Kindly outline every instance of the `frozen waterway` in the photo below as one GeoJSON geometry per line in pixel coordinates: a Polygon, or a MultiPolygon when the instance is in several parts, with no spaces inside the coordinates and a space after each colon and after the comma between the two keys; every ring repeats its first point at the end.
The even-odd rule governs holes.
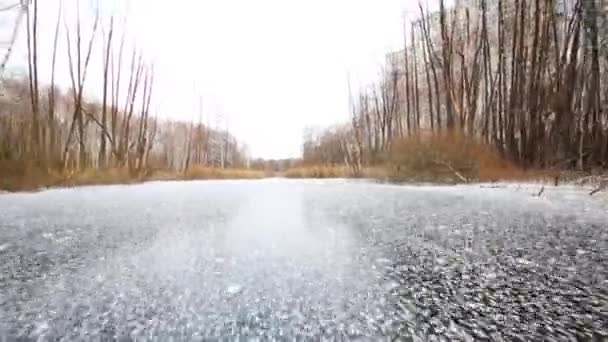
{"type": "Polygon", "coordinates": [[[608,204],[602,197],[592,198],[576,188],[547,189],[541,198],[529,195],[535,190],[515,187],[494,189],[477,186],[437,187],[394,186],[341,180],[321,181],[262,180],[256,181],[164,182],[127,186],[89,187],[0,195],[0,334],[8,336],[62,338],[70,340],[79,337],[219,337],[223,336],[302,337],[391,337],[459,340],[537,340],[547,335],[559,340],[608,338],[608,204]]]}

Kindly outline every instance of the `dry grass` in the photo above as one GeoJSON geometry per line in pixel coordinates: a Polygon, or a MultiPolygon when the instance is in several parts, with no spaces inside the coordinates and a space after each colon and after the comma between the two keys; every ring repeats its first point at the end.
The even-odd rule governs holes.
{"type": "Polygon", "coordinates": [[[187,180],[224,179],[261,179],[267,177],[267,175],[264,171],[245,169],[224,169],[205,167],[193,167],[186,171],[183,176],[183,179],[187,180]]]}
{"type": "Polygon", "coordinates": [[[157,178],[144,175],[134,175],[126,169],[114,169],[98,170],[90,169],[78,172],[74,171],[69,171],[61,172],[56,170],[37,167],[29,167],[21,173],[12,173],[4,172],[0,173],[0,190],[15,191],[32,191],[47,187],[94,185],[121,184],[127,184],[140,182],[157,178]]]}
{"type": "Polygon", "coordinates": [[[0,162],[0,190],[13,191],[32,191],[47,187],[95,185],[120,184],[129,184],[157,180],[163,181],[174,180],[183,180],[260,179],[268,176],[265,172],[245,169],[223,169],[203,167],[194,167],[183,173],[177,173],[169,170],[153,169],[147,169],[140,173],[135,174],[126,168],[114,168],[101,170],[89,169],[82,171],[70,171],[62,172],[38,166],[37,163],[16,163],[0,162]]]}
{"type": "Polygon", "coordinates": [[[492,147],[469,138],[458,132],[438,134],[423,133],[404,139],[394,144],[387,157],[389,178],[398,181],[415,181],[449,183],[455,183],[467,181],[479,181],[522,180],[531,178],[531,174],[520,169],[510,162],[501,157],[499,153],[492,147]]]}
{"type": "MultiPolygon", "coordinates": [[[[547,170],[523,171],[505,159],[493,148],[455,133],[437,135],[425,133],[394,143],[381,166],[365,168],[355,175],[352,169],[342,166],[308,166],[289,169],[280,175],[289,178],[315,178],[319,179],[338,178],[371,178],[396,181],[432,182],[439,183],[456,183],[465,181],[478,182],[515,181],[538,181],[553,183],[558,176],[563,181],[567,181],[567,173],[547,170]]],[[[31,162],[12,162],[0,161],[0,190],[15,191],[30,191],[46,187],[115,184],[127,184],[155,180],[191,180],[258,179],[275,176],[271,173],[259,170],[241,169],[222,169],[206,167],[193,167],[183,173],[160,169],[148,169],[141,173],[134,174],[125,168],[119,168],[100,170],[91,169],[79,172],[60,172],[40,166],[43,163],[31,162]]]]}
{"type": "Polygon", "coordinates": [[[389,179],[390,174],[388,172],[387,167],[375,166],[373,167],[364,167],[356,178],[375,179],[382,180],[389,179]]]}
{"type": "Polygon", "coordinates": [[[145,174],[134,174],[125,168],[112,168],[103,170],[89,169],[79,172],[70,171],[63,174],[63,179],[60,185],[67,186],[97,185],[120,184],[129,184],[149,180],[149,176],[145,174]]]}
{"type": "Polygon", "coordinates": [[[287,178],[302,179],[308,178],[313,179],[349,178],[386,179],[388,175],[385,168],[381,167],[365,167],[356,174],[351,168],[342,166],[326,166],[318,165],[316,166],[308,166],[289,169],[281,175],[287,178]]]}
{"type": "Polygon", "coordinates": [[[61,183],[62,176],[56,172],[39,166],[39,163],[35,162],[26,162],[22,161],[16,162],[0,161],[0,190],[13,191],[28,191],[35,190],[42,187],[61,183]]]}
{"type": "Polygon", "coordinates": [[[284,172],[283,176],[287,178],[314,178],[318,179],[341,178],[349,178],[354,176],[352,170],[346,167],[332,166],[306,166],[304,167],[293,168],[284,172]]]}

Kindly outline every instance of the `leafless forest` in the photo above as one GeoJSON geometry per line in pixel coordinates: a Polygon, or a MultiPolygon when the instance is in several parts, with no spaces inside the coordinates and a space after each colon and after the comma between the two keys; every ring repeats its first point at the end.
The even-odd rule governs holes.
{"type": "MultiPolygon", "coordinates": [[[[593,171],[606,169],[608,158],[608,114],[604,109],[608,102],[608,3],[603,0],[459,0],[452,6],[438,0],[435,9],[432,2],[421,2],[416,13],[408,13],[404,20],[402,49],[387,53],[378,81],[350,92],[351,120],[341,125],[320,131],[305,131],[302,162],[306,165],[342,166],[359,174],[366,166],[410,163],[413,155],[423,155],[424,163],[417,159],[417,169],[440,168],[463,179],[469,164],[471,153],[459,154],[471,144],[482,146],[485,153],[520,169],[593,171]]],[[[19,10],[7,53],[1,61],[0,134],[0,175],[26,176],[50,173],[71,174],[88,170],[122,169],[136,176],[156,170],[182,173],[197,167],[234,168],[248,165],[245,150],[226,129],[211,125],[208,113],[197,113],[191,122],[161,120],[156,105],[154,65],[142,51],[125,42],[126,18],[95,16],[94,20],[81,20],[79,8],[74,16],[68,16],[59,8],[53,30],[40,31],[38,0],[19,2],[7,10],[19,10]],[[20,39],[27,40],[27,73],[23,76],[12,76],[5,70],[13,45],[20,39]],[[51,51],[42,51],[52,58],[49,79],[40,77],[41,40],[52,41],[51,51]],[[68,63],[70,86],[63,90],[55,79],[58,63],[68,63]],[[96,100],[86,97],[92,88],[99,93],[96,100]],[[96,56],[102,63],[90,63],[96,56]]],[[[259,160],[260,165],[259,169],[269,169],[268,163],[259,160]]]]}
{"type": "Polygon", "coordinates": [[[455,7],[447,7],[443,0],[438,0],[438,10],[431,11],[422,3],[404,26],[404,50],[388,53],[380,78],[375,84],[361,88],[358,95],[351,96],[352,117],[350,122],[321,132],[306,132],[304,147],[304,161],[310,164],[345,164],[356,170],[363,166],[379,162],[405,141],[416,139],[430,140],[456,133],[493,149],[501,158],[523,169],[596,170],[608,167],[608,113],[605,109],[608,102],[608,2],[601,0],[458,0],[455,7]]]}
{"type": "MultiPolygon", "coordinates": [[[[2,62],[2,76],[0,107],[0,177],[14,174],[56,172],[68,173],[91,169],[126,168],[133,175],[155,169],[160,169],[181,172],[196,166],[203,166],[223,168],[241,166],[246,162],[243,150],[235,138],[226,130],[203,123],[203,111],[191,122],[178,122],[159,119],[154,105],[155,89],[154,65],[146,59],[144,52],[125,44],[125,19],[109,18],[103,19],[98,13],[92,21],[81,20],[80,9],[76,9],[76,19],[62,15],[65,8],[58,10],[53,32],[41,32],[39,25],[39,0],[23,1],[7,10],[19,10],[7,55],[2,62]],[[13,46],[18,39],[27,39],[27,75],[12,77],[5,70],[13,46]],[[45,56],[52,56],[50,79],[40,79],[40,43],[42,39],[53,40],[52,51],[45,51],[45,56]],[[56,64],[67,61],[71,85],[63,92],[56,81],[56,64]],[[99,102],[87,99],[85,95],[87,89],[102,89],[99,102]],[[101,75],[102,84],[93,84],[89,80],[92,73],[101,75]],[[102,63],[97,65],[90,64],[93,54],[98,54],[102,63]],[[60,45],[68,48],[59,50],[60,45]]],[[[77,2],[68,5],[78,6],[77,2]]]]}

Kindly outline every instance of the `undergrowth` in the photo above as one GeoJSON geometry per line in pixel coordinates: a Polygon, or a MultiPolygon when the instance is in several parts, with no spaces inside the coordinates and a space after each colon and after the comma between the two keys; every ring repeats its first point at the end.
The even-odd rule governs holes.
{"type": "Polygon", "coordinates": [[[492,147],[456,132],[437,134],[423,133],[405,138],[393,144],[386,157],[384,164],[387,169],[389,179],[396,181],[413,181],[447,183],[499,181],[499,180],[521,180],[528,179],[532,174],[517,167],[512,163],[501,156],[499,152],[492,147]]]}
{"type": "Polygon", "coordinates": [[[0,165],[0,190],[9,191],[30,191],[48,187],[118,184],[129,184],[147,181],[170,180],[254,179],[259,179],[267,176],[266,172],[246,169],[225,169],[206,167],[193,167],[184,172],[176,172],[171,170],[157,169],[145,169],[136,172],[127,168],[88,169],[79,171],[75,170],[60,171],[39,166],[39,163],[32,162],[28,163],[21,162],[17,163],[2,161],[0,165]]]}

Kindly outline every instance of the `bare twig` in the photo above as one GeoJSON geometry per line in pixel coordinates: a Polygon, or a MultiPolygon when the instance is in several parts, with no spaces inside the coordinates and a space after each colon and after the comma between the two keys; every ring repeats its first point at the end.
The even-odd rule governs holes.
{"type": "Polygon", "coordinates": [[[465,183],[469,183],[469,180],[466,178],[460,173],[455,169],[448,163],[444,161],[437,161],[438,164],[446,166],[449,169],[463,182],[465,183]]]}
{"type": "Polygon", "coordinates": [[[599,192],[605,190],[607,187],[608,189],[608,179],[602,179],[604,180],[600,180],[598,187],[589,193],[590,196],[592,196],[599,192]]]}
{"type": "Polygon", "coordinates": [[[534,197],[541,197],[545,190],[545,186],[543,185],[537,194],[533,194],[534,197]]]}

